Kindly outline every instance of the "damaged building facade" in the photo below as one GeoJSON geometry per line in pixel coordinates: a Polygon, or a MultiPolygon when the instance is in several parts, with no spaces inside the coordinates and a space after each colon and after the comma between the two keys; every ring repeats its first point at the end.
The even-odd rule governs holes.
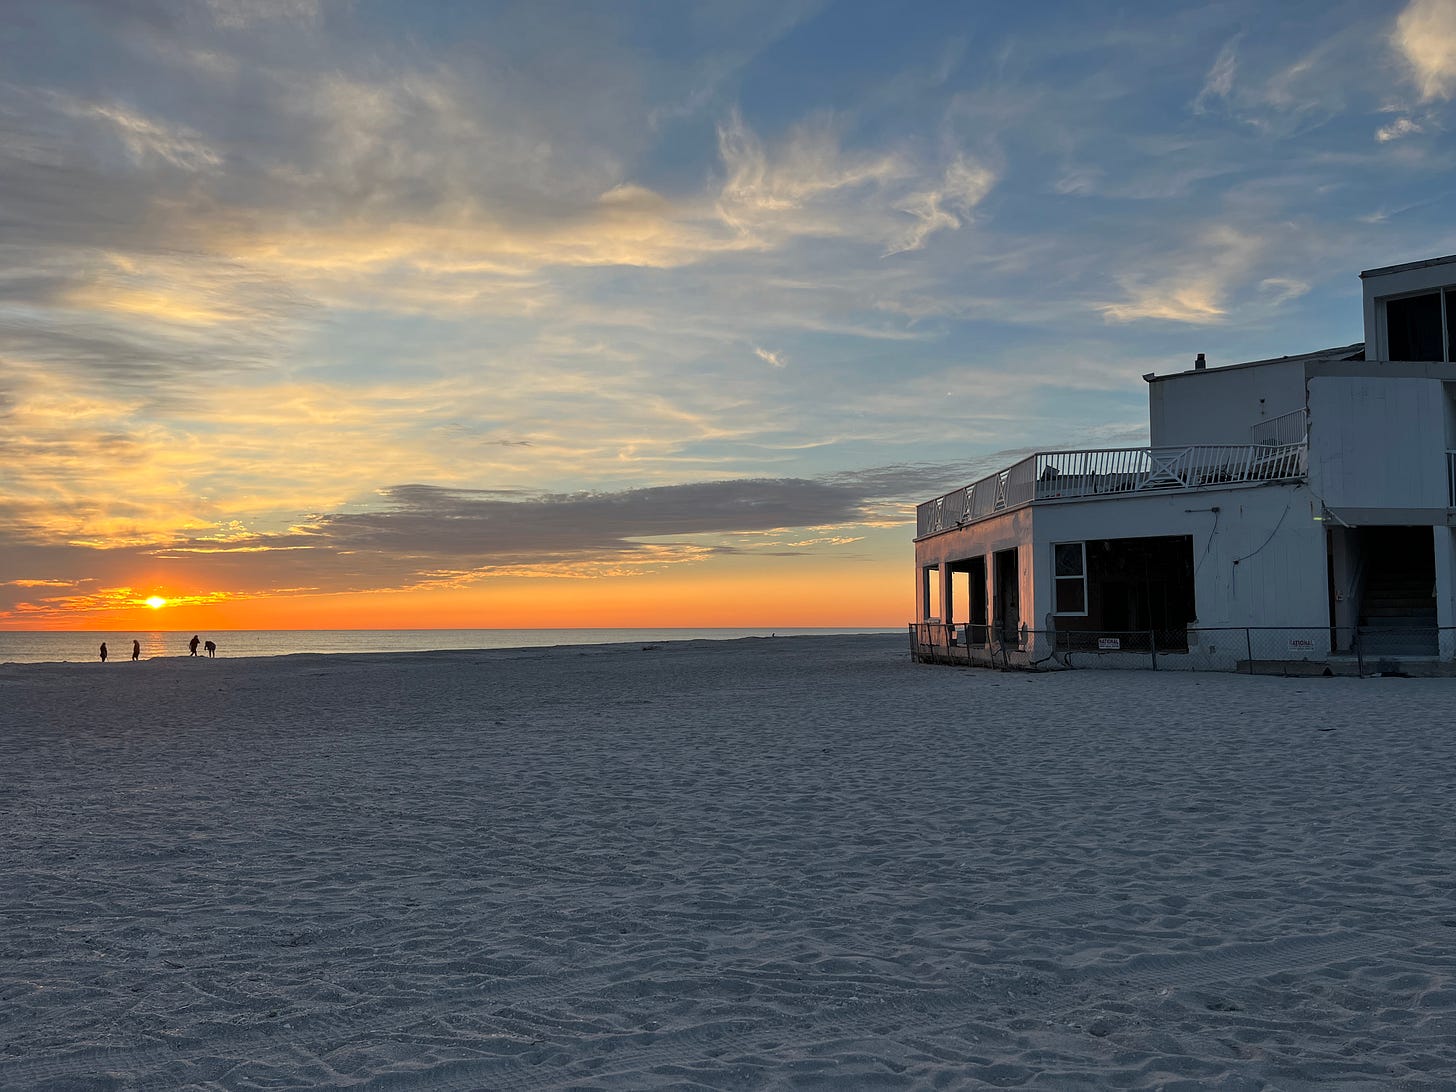
{"type": "Polygon", "coordinates": [[[1362,272],[1365,342],[1315,353],[1212,368],[1200,358],[1188,372],[1148,376],[1150,445],[1146,448],[1042,452],[917,507],[915,620],[911,625],[912,650],[920,659],[1019,666],[1145,666],[1240,670],[1262,663],[1341,672],[1373,662],[1449,670],[1456,645],[1456,255],[1362,272]]]}

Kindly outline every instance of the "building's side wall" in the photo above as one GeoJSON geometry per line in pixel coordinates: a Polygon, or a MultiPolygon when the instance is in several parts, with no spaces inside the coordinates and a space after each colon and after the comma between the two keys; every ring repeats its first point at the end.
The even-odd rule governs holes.
{"type": "MultiPolygon", "coordinates": [[[[1448,498],[1446,400],[1443,384],[1435,379],[1370,376],[1313,376],[1308,381],[1310,418],[1310,485],[1330,509],[1442,509],[1442,523],[1448,498]]],[[[1392,515],[1393,522],[1417,522],[1406,516],[1392,515]]]]}
{"type": "Polygon", "coordinates": [[[1155,447],[1170,447],[1191,444],[1248,444],[1252,425],[1305,407],[1304,367],[1301,361],[1268,363],[1254,367],[1211,370],[1165,377],[1149,384],[1150,444],[1155,447]]]}
{"type": "Polygon", "coordinates": [[[1324,525],[1312,519],[1319,511],[1303,484],[1244,489],[1216,490],[1036,506],[1031,566],[1034,577],[1032,594],[1025,598],[1024,614],[1032,628],[1047,629],[1053,605],[1052,545],[1057,542],[1170,535],[1193,536],[1197,625],[1204,627],[1304,627],[1328,625],[1328,584],[1324,525]]]}

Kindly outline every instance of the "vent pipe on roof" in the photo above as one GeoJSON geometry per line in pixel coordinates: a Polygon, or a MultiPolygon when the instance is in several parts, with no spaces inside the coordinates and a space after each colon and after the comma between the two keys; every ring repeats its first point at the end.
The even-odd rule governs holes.
{"type": "Polygon", "coordinates": [[[1194,364],[1195,370],[1205,370],[1207,365],[1205,354],[1201,352],[1197,354],[1194,364]]]}

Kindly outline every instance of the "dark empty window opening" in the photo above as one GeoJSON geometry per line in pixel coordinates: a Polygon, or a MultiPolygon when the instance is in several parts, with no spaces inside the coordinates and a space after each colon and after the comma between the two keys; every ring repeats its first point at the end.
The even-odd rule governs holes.
{"type": "MultiPolygon", "coordinates": [[[[1385,307],[1389,359],[1393,361],[1445,361],[1448,345],[1442,303],[1443,294],[1438,291],[1415,296],[1386,300],[1385,307]]],[[[1454,294],[1448,291],[1445,295],[1449,297],[1454,294]]]]}
{"type": "MultiPolygon", "coordinates": [[[[1193,536],[1156,536],[1055,544],[1058,644],[1067,648],[1096,647],[1085,644],[1088,633],[1120,637],[1120,647],[1127,650],[1147,650],[1155,641],[1158,651],[1187,651],[1187,627],[1195,618],[1193,536]],[[1085,602],[1083,614],[1061,613],[1063,585],[1081,579],[1085,602]],[[1073,577],[1074,552],[1063,547],[1081,547],[1082,578],[1073,577]]],[[[1076,592],[1067,591],[1068,602],[1075,600],[1076,592]]]]}

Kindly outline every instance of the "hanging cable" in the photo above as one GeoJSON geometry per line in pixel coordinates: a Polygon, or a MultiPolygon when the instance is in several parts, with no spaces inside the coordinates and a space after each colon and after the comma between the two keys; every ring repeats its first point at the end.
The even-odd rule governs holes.
{"type": "Polygon", "coordinates": [[[1232,564],[1236,566],[1242,561],[1254,556],[1259,553],[1268,546],[1275,536],[1292,506],[1292,502],[1289,503],[1268,536],[1260,546],[1253,551],[1239,558],[1233,560],[1232,564]]]}

